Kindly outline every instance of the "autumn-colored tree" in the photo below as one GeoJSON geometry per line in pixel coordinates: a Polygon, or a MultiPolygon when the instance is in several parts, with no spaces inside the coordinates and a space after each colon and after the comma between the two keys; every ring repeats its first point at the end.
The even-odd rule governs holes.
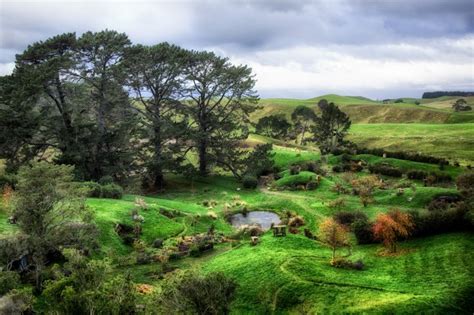
{"type": "Polygon", "coordinates": [[[412,218],[409,214],[402,212],[397,209],[391,209],[387,214],[382,213],[377,216],[373,229],[374,236],[376,240],[381,240],[386,248],[390,252],[396,252],[397,248],[397,240],[400,238],[405,238],[409,236],[412,232],[414,228],[414,224],[412,218]]]}
{"type": "Polygon", "coordinates": [[[374,175],[369,175],[371,176],[367,176],[357,179],[351,181],[352,185],[355,191],[359,196],[362,204],[365,208],[369,203],[373,202],[373,193],[376,188],[380,187],[381,183],[378,177],[374,175]]]}
{"type": "Polygon", "coordinates": [[[331,264],[334,263],[336,256],[336,250],[341,247],[350,247],[350,241],[347,229],[332,218],[327,218],[320,224],[319,229],[319,233],[318,237],[320,241],[327,245],[332,249],[332,253],[331,264]]]}
{"type": "Polygon", "coordinates": [[[5,209],[9,209],[10,204],[13,196],[13,190],[11,186],[7,184],[3,187],[2,196],[3,204],[5,208],[5,209]]]}

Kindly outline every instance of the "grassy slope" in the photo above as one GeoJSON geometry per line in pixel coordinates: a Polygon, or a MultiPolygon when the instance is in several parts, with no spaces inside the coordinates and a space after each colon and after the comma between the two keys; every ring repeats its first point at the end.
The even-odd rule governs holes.
{"type": "MultiPolygon", "coordinates": [[[[251,313],[258,314],[275,312],[283,314],[343,312],[366,313],[415,313],[432,311],[436,313],[461,313],[466,310],[464,305],[468,290],[473,287],[474,263],[472,255],[474,248],[474,235],[459,233],[442,235],[405,242],[401,247],[408,252],[396,257],[383,257],[378,255],[379,245],[355,246],[351,260],[361,259],[368,267],[363,271],[337,270],[328,265],[330,254],[329,249],[300,235],[290,235],[285,238],[274,238],[267,232],[259,246],[251,247],[245,242],[240,246],[232,248],[227,245],[218,246],[214,251],[199,258],[188,258],[174,263],[178,268],[198,268],[204,272],[221,271],[236,279],[240,286],[233,307],[233,314],[251,313]]],[[[330,173],[315,191],[293,191],[239,190],[240,185],[233,177],[222,176],[196,180],[192,185],[184,179],[177,177],[171,178],[171,186],[168,191],[158,196],[145,197],[152,209],[144,211],[143,238],[148,244],[156,237],[169,237],[204,232],[213,223],[217,230],[228,234],[233,230],[223,219],[224,205],[238,199],[247,204],[249,209],[271,209],[277,212],[290,210],[304,216],[306,223],[305,227],[315,232],[320,221],[335,212],[327,204],[340,196],[330,191],[332,184],[342,179],[330,173]],[[181,210],[186,215],[175,219],[169,219],[159,214],[158,207],[181,210]],[[209,209],[202,205],[202,200],[214,200],[218,204],[211,209],[219,216],[215,221],[207,216],[209,209]],[[196,225],[192,225],[193,218],[199,218],[196,225]]],[[[96,210],[98,223],[101,230],[103,247],[125,255],[132,250],[123,245],[113,231],[114,224],[118,222],[131,223],[130,214],[135,196],[127,195],[121,200],[88,199],[88,204],[96,210]]],[[[381,190],[375,194],[375,203],[363,209],[372,219],[381,211],[394,207],[404,210],[423,208],[433,195],[440,192],[453,192],[453,188],[424,187],[418,182],[416,191],[407,189],[404,195],[398,196],[395,189],[381,190]]],[[[297,161],[319,159],[318,153],[303,150],[276,146],[275,159],[281,168],[297,161]]],[[[161,281],[151,276],[156,268],[155,263],[150,265],[129,267],[136,281],[159,285],[161,281]]],[[[389,163],[408,169],[416,168],[431,170],[437,166],[392,159],[384,159],[389,163]]],[[[357,196],[346,195],[346,209],[362,209],[357,196]]],[[[373,164],[382,158],[370,156],[359,156],[373,164]]],[[[456,176],[460,169],[450,168],[445,171],[456,176]]],[[[337,158],[330,158],[331,163],[337,163],[337,158]]],[[[387,179],[389,183],[397,180],[387,179]]]]}
{"type": "Polygon", "coordinates": [[[381,257],[377,255],[377,246],[358,246],[353,257],[365,261],[368,270],[360,271],[333,269],[329,264],[330,250],[301,236],[291,235],[285,238],[274,238],[268,235],[264,237],[261,245],[255,247],[247,246],[218,255],[203,267],[207,271],[222,271],[237,279],[240,285],[238,298],[234,305],[235,314],[244,313],[262,314],[276,310],[280,313],[292,312],[297,313],[382,312],[386,313],[449,312],[462,313],[460,296],[468,296],[465,291],[473,286],[474,262],[471,255],[474,250],[474,236],[465,234],[450,234],[407,242],[401,246],[410,252],[398,257],[381,257]]]}
{"type": "MultiPolygon", "coordinates": [[[[297,99],[262,99],[259,104],[261,108],[252,115],[252,120],[255,121],[264,116],[274,114],[284,114],[289,118],[295,107],[299,105],[303,105],[316,108],[316,104],[320,99],[324,98],[342,107],[342,110],[348,114],[354,123],[445,123],[474,122],[474,112],[454,113],[449,105],[456,99],[448,98],[428,99],[430,100],[406,98],[404,103],[396,103],[384,104],[380,101],[376,101],[361,97],[345,96],[331,94],[313,98],[301,100],[297,99]],[[414,105],[415,100],[421,101],[421,105],[414,105]]],[[[474,98],[467,98],[468,103],[474,103],[474,98]]]]}
{"type": "MultiPolygon", "coordinates": [[[[341,109],[349,115],[353,123],[350,132],[350,139],[357,144],[371,148],[384,148],[388,150],[405,150],[443,157],[453,160],[458,160],[466,164],[472,164],[474,160],[474,112],[454,113],[449,105],[457,99],[456,97],[442,97],[434,99],[423,99],[405,98],[405,103],[395,103],[386,104],[361,97],[357,97],[333,95],[327,95],[306,100],[290,99],[261,99],[260,104],[261,108],[252,114],[251,120],[255,122],[261,117],[274,114],[284,114],[289,119],[294,108],[299,105],[313,107],[317,112],[316,105],[320,99],[325,98],[341,106],[341,109]],[[416,100],[421,101],[421,105],[414,105],[416,100]]],[[[251,141],[256,142],[269,141],[263,137],[252,136],[251,141]]],[[[474,104],[474,97],[465,98],[470,104],[474,104]]],[[[272,140],[275,144],[284,145],[278,141],[272,140]]]]}
{"type": "Polygon", "coordinates": [[[396,150],[417,152],[455,159],[463,160],[470,163],[474,162],[474,124],[355,124],[351,126],[349,139],[362,146],[372,148],[384,148],[388,150],[396,150]]]}

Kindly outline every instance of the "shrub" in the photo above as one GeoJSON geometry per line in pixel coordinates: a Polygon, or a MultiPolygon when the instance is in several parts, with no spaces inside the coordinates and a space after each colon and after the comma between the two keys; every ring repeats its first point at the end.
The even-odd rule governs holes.
{"type": "Polygon", "coordinates": [[[95,182],[89,181],[91,182],[84,182],[83,184],[85,188],[86,186],[87,191],[87,195],[88,197],[99,198],[102,196],[102,186],[99,184],[95,182]]]}
{"type": "Polygon", "coordinates": [[[101,177],[98,182],[101,185],[105,185],[112,184],[114,181],[112,177],[112,176],[107,175],[102,177],[101,177]]]}
{"type": "Polygon", "coordinates": [[[353,262],[344,258],[336,258],[333,263],[332,265],[337,268],[350,269],[359,270],[363,270],[365,265],[364,264],[361,260],[356,260],[358,261],[353,262]]]}
{"type": "Polygon", "coordinates": [[[424,171],[418,170],[411,170],[407,172],[407,178],[413,180],[424,180],[428,175],[428,173],[424,171]]]}
{"type": "Polygon", "coordinates": [[[258,183],[258,181],[256,177],[254,176],[245,176],[242,181],[243,187],[247,189],[254,189],[257,187],[258,183]]]}
{"type": "Polygon", "coordinates": [[[467,216],[469,209],[463,201],[454,207],[449,208],[443,211],[411,211],[410,214],[412,216],[415,227],[413,234],[415,236],[428,236],[442,233],[463,231],[469,229],[470,225],[469,216],[467,216]]]}
{"type": "Polygon", "coordinates": [[[32,310],[32,306],[34,299],[31,293],[24,290],[13,290],[8,294],[0,297],[0,314],[33,314],[32,310]]]}
{"type": "Polygon", "coordinates": [[[369,169],[370,173],[380,174],[382,175],[394,177],[401,177],[403,173],[400,169],[384,164],[374,164],[369,166],[369,169]]]}
{"type": "Polygon", "coordinates": [[[355,222],[355,221],[360,220],[368,221],[368,217],[367,216],[364,212],[360,211],[339,211],[333,215],[334,220],[340,224],[347,226],[349,226],[355,222]]]}
{"type": "Polygon", "coordinates": [[[16,288],[19,287],[20,283],[20,278],[19,274],[13,271],[0,271],[0,296],[6,294],[11,290],[16,288]]]}
{"type": "Polygon", "coordinates": [[[170,314],[215,314],[228,314],[230,310],[230,305],[234,298],[237,284],[233,279],[229,278],[222,273],[211,273],[204,276],[192,273],[190,274],[178,274],[167,282],[163,287],[160,295],[158,298],[158,306],[162,308],[159,313],[170,314]]]}
{"type": "Polygon", "coordinates": [[[290,175],[296,175],[300,173],[301,169],[302,168],[298,165],[291,165],[289,171],[290,169],[290,175]]]}
{"type": "Polygon", "coordinates": [[[305,223],[304,218],[302,216],[296,215],[298,216],[291,217],[289,220],[288,225],[291,227],[295,227],[297,228],[304,225],[305,223]]]}
{"type": "Polygon", "coordinates": [[[367,219],[358,219],[353,222],[351,226],[357,240],[358,244],[367,244],[374,243],[374,239],[372,226],[367,219]]]}
{"type": "Polygon", "coordinates": [[[116,184],[108,184],[103,186],[102,187],[102,198],[121,199],[123,194],[123,188],[116,184]]]}
{"type": "Polygon", "coordinates": [[[15,187],[17,180],[15,175],[11,174],[1,174],[0,177],[0,188],[1,190],[4,186],[8,185],[13,188],[15,187]]]}
{"type": "Polygon", "coordinates": [[[161,248],[163,245],[163,239],[155,239],[152,244],[152,247],[157,248],[161,248]]]}
{"type": "Polygon", "coordinates": [[[415,154],[401,151],[384,151],[383,149],[379,149],[357,148],[357,154],[369,154],[382,157],[385,156],[389,158],[394,158],[404,160],[408,160],[412,161],[433,164],[440,164],[440,162],[444,163],[445,165],[449,165],[449,162],[444,159],[431,156],[423,155],[416,153],[415,154]]]}
{"type": "Polygon", "coordinates": [[[472,195],[474,188],[474,173],[467,173],[465,174],[459,175],[456,180],[456,184],[458,191],[459,191],[463,194],[468,194],[472,195]]]}
{"type": "Polygon", "coordinates": [[[317,181],[311,181],[307,183],[306,186],[306,190],[315,190],[319,185],[317,181]]]}

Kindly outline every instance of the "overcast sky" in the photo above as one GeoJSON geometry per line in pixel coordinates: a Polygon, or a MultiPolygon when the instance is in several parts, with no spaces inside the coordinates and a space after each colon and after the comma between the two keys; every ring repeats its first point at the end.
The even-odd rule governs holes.
{"type": "Polygon", "coordinates": [[[257,89],[262,97],[286,97],[307,98],[329,93],[348,95],[360,95],[376,98],[404,96],[420,97],[423,91],[440,90],[474,90],[474,0],[395,0],[391,1],[359,0],[346,0],[306,1],[302,0],[228,1],[104,1],[96,0],[74,1],[22,1],[0,0],[0,75],[9,74],[13,70],[15,54],[25,49],[28,44],[65,32],[75,32],[79,35],[87,30],[96,31],[108,28],[127,33],[134,43],[151,44],[167,41],[189,48],[211,50],[231,58],[232,62],[250,64],[257,76],[257,89]]]}

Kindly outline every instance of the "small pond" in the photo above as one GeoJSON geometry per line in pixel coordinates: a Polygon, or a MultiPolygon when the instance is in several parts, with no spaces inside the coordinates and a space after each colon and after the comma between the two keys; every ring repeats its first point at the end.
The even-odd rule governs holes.
{"type": "Polygon", "coordinates": [[[245,216],[241,213],[234,214],[231,218],[231,223],[234,227],[238,228],[243,225],[247,225],[258,224],[265,230],[267,230],[271,227],[272,223],[276,225],[280,223],[281,221],[278,215],[272,212],[266,211],[249,211],[245,216]]]}

